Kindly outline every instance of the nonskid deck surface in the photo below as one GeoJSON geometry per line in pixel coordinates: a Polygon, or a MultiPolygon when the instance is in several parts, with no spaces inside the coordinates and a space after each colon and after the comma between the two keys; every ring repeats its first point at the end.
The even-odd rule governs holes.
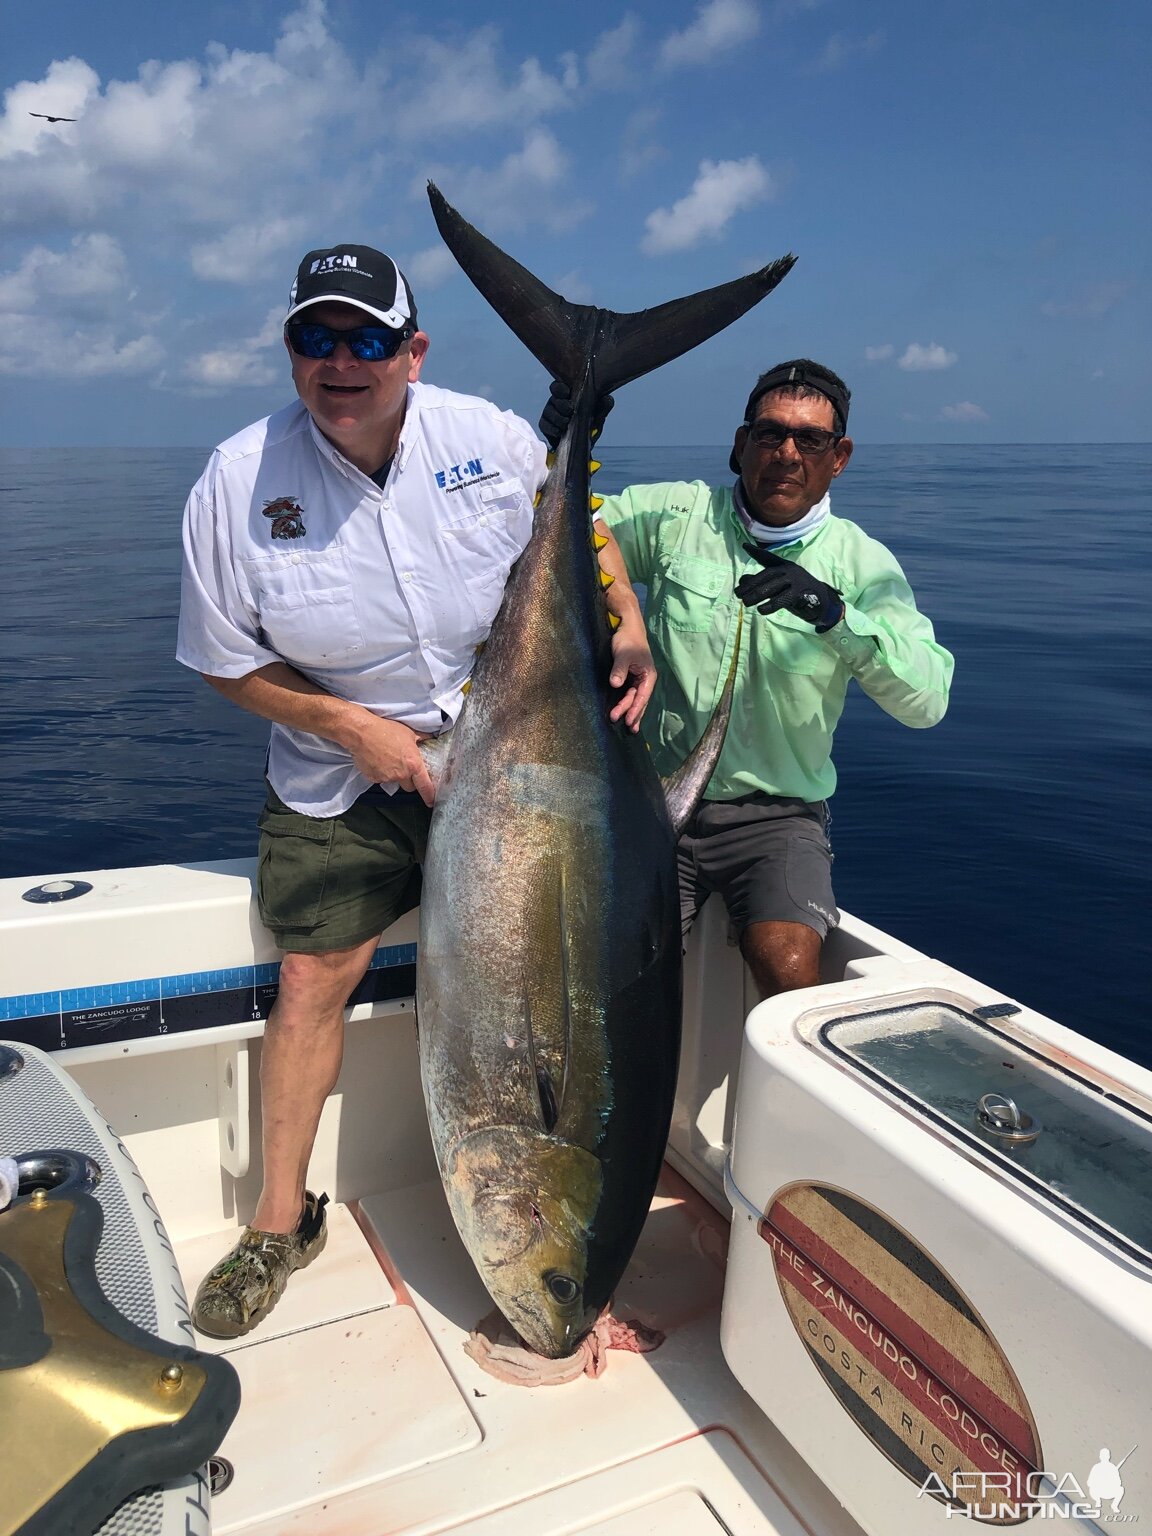
{"type": "MultiPolygon", "coordinates": [[[[278,1308],[247,1340],[198,1342],[229,1357],[242,1378],[242,1409],[220,1451],[235,1467],[234,1482],[213,1503],[213,1532],[249,1536],[374,1536],[454,1530],[472,1536],[657,1536],[859,1536],[858,1529],[740,1389],[722,1361],[718,1329],[728,1227],[696,1193],[667,1169],[614,1310],[665,1330],[666,1342],[650,1356],[612,1352],[602,1378],[537,1389],[506,1385],[486,1374],[464,1354],[463,1340],[491,1305],[457,1237],[438,1182],[365,1198],[355,1208],[332,1207],[326,1253],[292,1280],[278,1308]]],[[[188,1294],[236,1234],[224,1230],[177,1246],[188,1294]]]]}

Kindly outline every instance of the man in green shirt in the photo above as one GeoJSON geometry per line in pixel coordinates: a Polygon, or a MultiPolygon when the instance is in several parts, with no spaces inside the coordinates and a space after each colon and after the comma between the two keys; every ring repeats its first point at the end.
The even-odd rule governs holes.
{"type": "MultiPolygon", "coordinates": [[[[642,727],[658,770],[666,776],[679,765],[703,732],[719,699],[739,637],[735,692],[727,739],[704,800],[680,840],[678,852],[684,932],[711,891],[721,892],[751,971],[763,995],[818,983],[822,940],[839,919],[832,888],[827,803],[837,783],[830,749],[852,678],[887,712],[910,727],[930,727],[944,715],[953,667],[891,553],[852,522],[832,515],[828,488],[849,462],[853,444],[846,434],[850,390],[834,373],[807,359],[796,359],[768,370],[752,390],[730,457],[736,485],[710,488],[702,482],[634,486],[604,500],[598,515],[615,536],[632,581],[647,585],[646,621],[659,678],[642,727]]],[[[545,437],[557,442],[571,413],[563,386],[556,386],[540,424],[545,437]]]]}

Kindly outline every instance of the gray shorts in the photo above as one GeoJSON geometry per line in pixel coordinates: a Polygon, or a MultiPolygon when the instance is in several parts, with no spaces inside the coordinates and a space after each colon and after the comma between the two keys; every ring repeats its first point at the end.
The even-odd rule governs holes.
{"type": "Polygon", "coordinates": [[[751,923],[763,921],[801,922],[824,936],[840,922],[831,881],[832,856],[827,831],[831,821],[825,802],[810,803],[794,798],[752,793],[733,801],[703,801],[680,837],[678,851],[682,930],[686,934],[709,893],[720,892],[738,936],[751,923]]]}

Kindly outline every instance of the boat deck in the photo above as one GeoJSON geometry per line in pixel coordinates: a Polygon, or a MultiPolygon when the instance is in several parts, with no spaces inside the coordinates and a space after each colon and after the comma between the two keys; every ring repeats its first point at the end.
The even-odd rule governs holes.
{"type": "MultiPolygon", "coordinates": [[[[252,1337],[227,1343],[198,1337],[202,1347],[227,1354],[242,1378],[243,1406],[220,1451],[235,1467],[234,1481],[213,1502],[213,1532],[251,1536],[373,1536],[458,1531],[473,1536],[550,1536],[568,1531],[603,1536],[859,1536],[859,1529],[735,1383],[720,1353],[719,1326],[728,1226],[704,1199],[667,1167],[615,1310],[666,1331],[665,1344],[647,1356],[614,1351],[601,1378],[532,1389],[505,1384],[488,1375],[463,1352],[467,1333],[492,1306],[457,1237],[439,1183],[423,1184],[332,1207],[326,1253],[293,1280],[280,1304],[252,1337]]],[[[236,1235],[230,1227],[176,1245],[188,1294],[236,1235]]]]}

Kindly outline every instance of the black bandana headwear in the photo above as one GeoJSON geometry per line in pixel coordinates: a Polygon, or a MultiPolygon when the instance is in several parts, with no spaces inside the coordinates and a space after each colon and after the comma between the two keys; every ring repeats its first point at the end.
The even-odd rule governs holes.
{"type": "MultiPolygon", "coordinates": [[[[839,434],[846,431],[851,391],[838,376],[819,364],[807,359],[797,359],[779,364],[760,376],[747,401],[744,416],[744,425],[750,425],[755,416],[756,406],[762,397],[776,389],[790,385],[799,385],[815,390],[831,402],[835,415],[834,425],[839,434]]],[[[740,475],[740,467],[734,448],[730,457],[730,468],[735,474],[740,475]]]]}

